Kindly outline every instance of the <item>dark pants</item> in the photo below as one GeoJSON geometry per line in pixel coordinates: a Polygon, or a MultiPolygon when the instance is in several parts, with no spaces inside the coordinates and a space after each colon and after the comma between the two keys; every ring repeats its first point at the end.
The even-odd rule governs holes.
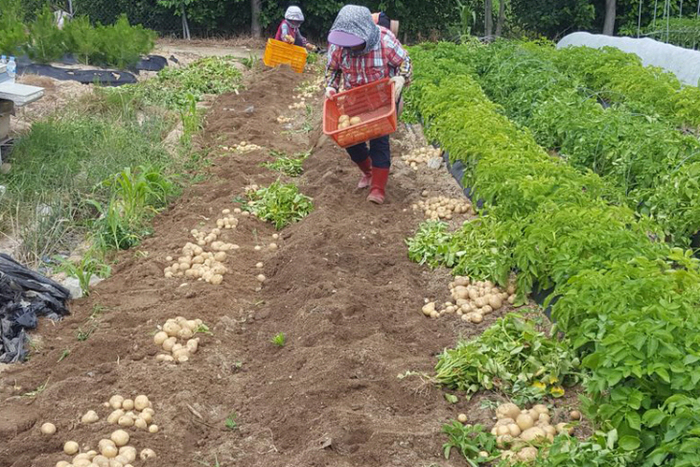
{"type": "Polygon", "coordinates": [[[369,149],[366,142],[361,143],[357,145],[349,147],[346,149],[353,162],[360,163],[364,161],[370,156],[373,167],[390,169],[391,162],[389,136],[388,135],[375,139],[369,141],[369,149]]]}

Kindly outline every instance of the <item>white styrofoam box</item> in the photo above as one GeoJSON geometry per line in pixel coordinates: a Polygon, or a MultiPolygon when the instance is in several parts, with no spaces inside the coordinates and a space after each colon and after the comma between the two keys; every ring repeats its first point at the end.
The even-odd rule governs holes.
{"type": "Polygon", "coordinates": [[[0,82],[0,99],[10,100],[14,102],[16,106],[22,106],[40,99],[44,94],[44,89],[40,87],[26,85],[8,82],[0,82]]]}

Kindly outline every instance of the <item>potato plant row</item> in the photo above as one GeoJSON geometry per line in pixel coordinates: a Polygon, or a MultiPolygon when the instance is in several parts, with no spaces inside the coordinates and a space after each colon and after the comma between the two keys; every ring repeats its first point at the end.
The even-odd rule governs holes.
{"type": "MultiPolygon", "coordinates": [[[[608,433],[567,448],[575,460],[566,465],[585,465],[594,451],[606,459],[601,465],[693,465],[700,454],[700,353],[697,343],[700,325],[696,304],[700,302],[700,265],[691,253],[656,240],[662,237],[658,224],[638,217],[621,203],[618,189],[595,174],[577,171],[564,161],[549,155],[528,132],[507,119],[476,83],[469,65],[445,52],[455,45],[427,45],[411,49],[417,75],[409,95],[409,108],[420,114],[427,127],[427,135],[467,167],[463,184],[473,188],[473,198],[483,200],[487,214],[450,233],[442,222],[426,222],[409,242],[410,258],[427,264],[453,267],[455,273],[492,281],[503,286],[515,270],[520,300],[533,290],[553,289],[549,297],[560,297],[551,309],[557,327],[567,338],[561,342],[580,358],[588,403],[583,406],[596,428],[608,433]]],[[[455,387],[473,388],[473,383],[460,384],[449,367],[445,373],[455,387]]],[[[538,456],[535,465],[565,465],[547,463],[538,456]]],[[[523,66],[521,74],[532,72],[523,66]]],[[[530,107],[532,99],[522,104],[530,107]]]]}
{"type": "MultiPolygon", "coordinates": [[[[444,46],[446,55],[473,65],[473,74],[490,98],[503,107],[509,117],[529,128],[539,144],[558,153],[562,158],[580,171],[593,171],[612,183],[620,190],[619,201],[627,204],[641,216],[650,215],[664,230],[664,234],[679,245],[688,245],[690,239],[700,228],[700,206],[695,195],[700,187],[697,175],[700,171],[700,142],[696,137],[682,133],[667,120],[656,118],[652,108],[648,116],[624,105],[602,106],[597,93],[586,88],[577,76],[559,71],[556,63],[563,63],[564,52],[532,44],[503,42],[489,47],[469,46],[444,46]]],[[[568,60],[579,64],[580,49],[565,52],[573,57],[568,60]]],[[[700,102],[693,102],[693,107],[700,109],[700,102]]],[[[594,56],[599,51],[589,51],[594,56]]],[[[667,76],[660,73],[659,79],[667,76]]],[[[693,91],[683,90],[685,94],[693,91]]]]}

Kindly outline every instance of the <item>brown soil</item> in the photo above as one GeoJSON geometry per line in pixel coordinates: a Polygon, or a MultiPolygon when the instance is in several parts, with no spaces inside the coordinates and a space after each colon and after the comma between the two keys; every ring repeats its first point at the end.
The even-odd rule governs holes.
{"type": "MultiPolygon", "coordinates": [[[[412,170],[399,161],[397,150],[385,206],[367,204],[365,194],[354,189],[359,173],[342,150],[327,143],[305,162],[305,174],[297,181],[302,192],[314,198],[315,210],[307,218],[282,230],[278,251],[254,251],[253,245],[270,243],[274,228],[252,218],[242,218],[238,229],[224,232],[242,248],[228,258],[229,273],[220,286],[163,278],[166,255],[177,256],[193,227],[212,226],[220,210],[235,207],[233,200],[248,183],[269,184],[277,176],[259,164],[269,158],[266,149],[240,156],[220,149],[243,140],[291,154],[302,152],[311,145],[307,133],[285,134],[275,118],[288,114],[295,86],[309,78],[279,69],[261,71],[246,92],[220,97],[210,111],[205,137],[213,153],[207,181],[187,189],[181,199],[155,220],[155,234],[135,250],[122,253],[110,279],[101,283],[90,297],[72,303],[72,315],[56,325],[43,320],[38,331],[42,343],[27,363],[0,369],[0,467],[52,466],[64,458],[61,445],[69,439],[91,447],[116,428],[103,421],[109,412],[101,404],[117,393],[128,397],[146,393],[154,403],[159,434],[132,431],[132,446],[155,449],[159,459],[146,465],[175,466],[207,465],[264,467],[287,466],[465,466],[456,454],[447,462],[441,456],[441,425],[463,411],[474,421],[486,421],[489,412],[479,409],[478,399],[450,406],[430,381],[419,377],[398,378],[408,370],[430,374],[437,354],[459,336],[481,332],[494,318],[475,327],[454,319],[430,320],[419,312],[425,297],[447,299],[447,271],[431,271],[408,260],[404,241],[423,219],[410,208],[426,187],[433,193],[459,194],[458,187],[445,171],[412,170]],[[158,353],[151,336],[157,325],[177,315],[205,320],[211,330],[190,362],[180,365],[157,363],[153,357],[158,353]],[[79,425],[79,416],[92,408],[103,418],[93,426],[79,425]],[[88,329],[93,312],[98,326],[87,340],[77,341],[76,332],[88,329]],[[41,436],[39,426],[47,420],[56,424],[59,433],[51,437],[41,436]],[[258,291],[256,262],[263,261],[267,283],[258,291]],[[269,340],[280,331],[287,335],[287,344],[280,349],[269,340]],[[238,429],[227,430],[224,420],[235,411],[238,429]],[[45,384],[38,396],[20,396],[45,384]],[[57,363],[65,349],[70,356],[57,363]]],[[[395,139],[409,141],[407,132],[399,132],[395,139]]],[[[304,118],[298,110],[298,128],[304,118]]]]}

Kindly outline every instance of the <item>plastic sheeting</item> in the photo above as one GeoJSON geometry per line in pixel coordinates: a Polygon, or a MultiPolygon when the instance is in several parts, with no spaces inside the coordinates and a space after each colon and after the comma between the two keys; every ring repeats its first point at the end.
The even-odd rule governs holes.
{"type": "Polygon", "coordinates": [[[8,363],[22,361],[26,358],[27,353],[26,344],[26,331],[37,327],[39,317],[43,316],[57,321],[69,313],[67,306],[70,292],[59,284],[23,266],[7,255],[0,253],[0,363],[8,363]]]}
{"type": "Polygon", "coordinates": [[[698,86],[700,79],[700,52],[660,42],[647,38],[640,39],[625,37],[615,37],[604,35],[596,35],[584,32],[577,32],[566,36],[557,44],[557,48],[573,46],[583,46],[594,48],[613,47],[626,52],[635,54],[640,57],[644,66],[656,66],[675,74],[679,81],[687,85],[698,86]]]}

